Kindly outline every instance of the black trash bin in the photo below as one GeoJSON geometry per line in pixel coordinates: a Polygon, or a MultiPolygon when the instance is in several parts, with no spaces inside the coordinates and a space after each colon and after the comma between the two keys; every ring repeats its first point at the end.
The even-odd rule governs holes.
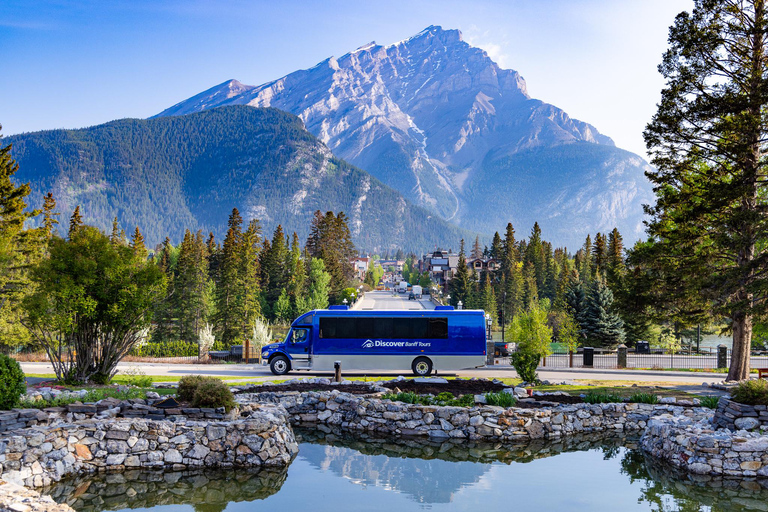
{"type": "Polygon", "coordinates": [[[638,341],[636,344],[636,353],[639,354],[650,354],[650,343],[647,341],[638,341]]]}
{"type": "Polygon", "coordinates": [[[583,352],[583,367],[593,367],[594,363],[594,348],[588,347],[584,347],[583,352]]]}

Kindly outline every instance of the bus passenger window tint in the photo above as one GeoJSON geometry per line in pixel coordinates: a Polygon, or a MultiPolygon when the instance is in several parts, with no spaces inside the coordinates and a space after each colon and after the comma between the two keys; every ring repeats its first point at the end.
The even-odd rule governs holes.
{"type": "Polygon", "coordinates": [[[448,323],[447,318],[429,318],[429,327],[428,338],[437,339],[448,339],[448,323]]]}
{"type": "Polygon", "coordinates": [[[320,338],[329,338],[331,339],[336,337],[337,318],[320,318],[320,338]]]}
{"type": "Polygon", "coordinates": [[[356,328],[356,318],[337,318],[336,338],[340,338],[344,339],[357,337],[356,328]]]}
{"type": "Polygon", "coordinates": [[[367,339],[375,337],[374,330],[374,318],[357,318],[356,321],[357,324],[356,335],[357,338],[365,338],[367,339]]]}
{"type": "Polygon", "coordinates": [[[409,320],[412,322],[411,329],[411,338],[415,339],[419,339],[428,338],[428,318],[414,318],[409,320]]]}
{"type": "Polygon", "coordinates": [[[410,319],[404,318],[393,318],[393,335],[392,337],[396,339],[405,338],[407,339],[411,337],[410,332],[410,319]]]}
{"type": "Polygon", "coordinates": [[[373,337],[377,339],[388,339],[393,338],[394,326],[394,319],[390,318],[374,318],[374,332],[373,337]]]}

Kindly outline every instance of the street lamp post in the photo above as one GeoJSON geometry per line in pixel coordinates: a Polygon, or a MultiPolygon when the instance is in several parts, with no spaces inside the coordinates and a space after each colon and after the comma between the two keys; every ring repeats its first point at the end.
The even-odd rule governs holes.
{"type": "Polygon", "coordinates": [[[460,299],[457,304],[457,309],[461,310],[463,305],[462,301],[460,299]]]}

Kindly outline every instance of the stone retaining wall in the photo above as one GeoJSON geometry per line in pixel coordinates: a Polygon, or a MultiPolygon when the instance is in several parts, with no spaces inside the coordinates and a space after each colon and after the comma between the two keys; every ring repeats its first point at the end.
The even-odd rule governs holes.
{"type": "Polygon", "coordinates": [[[758,427],[768,427],[768,407],[764,405],[757,405],[753,406],[739,403],[723,397],[719,401],[713,420],[715,426],[732,430],[751,430],[758,427]]]}
{"type": "Polygon", "coordinates": [[[36,426],[0,435],[0,479],[32,487],[47,485],[69,474],[107,470],[122,470],[128,468],[166,468],[176,470],[199,467],[272,466],[286,466],[299,450],[285,410],[278,405],[251,406],[245,418],[232,421],[180,421],[136,419],[84,420],[52,426],[36,426]]]}
{"type": "Polygon", "coordinates": [[[72,508],[66,504],[58,504],[49,496],[41,495],[37,492],[14,483],[6,482],[0,480],[0,512],[75,512],[72,508]]]}
{"type": "Polygon", "coordinates": [[[52,407],[41,409],[13,409],[9,411],[0,411],[0,433],[40,425],[50,425],[60,421],[70,422],[93,418],[102,419],[117,417],[126,418],[142,418],[155,420],[174,419],[180,416],[194,420],[223,420],[227,418],[224,408],[158,408],[152,405],[160,400],[131,399],[122,401],[108,398],[95,403],[75,403],[60,407],[52,407]]]}
{"type": "Polygon", "coordinates": [[[656,459],[666,462],[688,473],[732,477],[768,477],[768,436],[744,431],[714,430],[709,422],[704,421],[696,423],[686,422],[673,419],[652,419],[641,440],[641,448],[656,459]]]}
{"type": "Polygon", "coordinates": [[[693,419],[711,418],[711,411],[703,408],[686,407],[669,404],[657,405],[626,403],[566,405],[541,409],[504,408],[491,406],[459,407],[442,407],[409,404],[335,391],[300,393],[276,393],[270,392],[238,395],[237,399],[242,405],[240,410],[248,410],[250,403],[275,403],[284,406],[295,423],[322,424],[355,431],[375,432],[390,435],[425,436],[436,438],[453,438],[477,440],[525,441],[530,439],[557,438],[564,435],[605,431],[635,431],[644,429],[650,417],[667,416],[681,416],[693,419]]]}

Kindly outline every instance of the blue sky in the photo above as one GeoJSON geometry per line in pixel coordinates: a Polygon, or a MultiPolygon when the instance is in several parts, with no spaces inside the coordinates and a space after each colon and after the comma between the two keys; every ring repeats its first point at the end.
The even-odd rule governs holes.
{"type": "Polygon", "coordinates": [[[461,29],[467,41],[488,51],[503,67],[515,69],[525,77],[531,96],[561,107],[572,116],[595,125],[602,132],[614,138],[618,146],[645,155],[641,132],[653,114],[663,82],[656,69],[666,45],[668,28],[677,13],[691,8],[693,0],[447,0],[370,2],[364,0],[282,1],[42,0],[3,0],[0,4],[0,48],[3,58],[3,72],[0,76],[0,120],[4,135],[53,128],[79,128],[125,117],[147,117],[231,77],[253,86],[313,65],[331,55],[339,56],[373,40],[383,45],[407,38],[432,24],[461,29]]]}

